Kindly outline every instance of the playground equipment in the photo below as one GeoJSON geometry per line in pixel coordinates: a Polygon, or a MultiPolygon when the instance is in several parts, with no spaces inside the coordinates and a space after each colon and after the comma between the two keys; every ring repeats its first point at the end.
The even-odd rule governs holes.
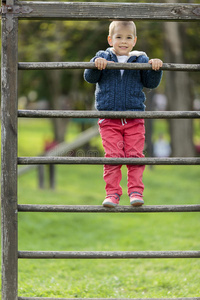
{"type": "MultiPolygon", "coordinates": [[[[74,117],[81,118],[200,118],[199,112],[94,112],[85,111],[81,112],[71,111],[18,111],[17,104],[18,69],[22,70],[41,69],[51,69],[68,68],[72,69],[81,68],[95,68],[93,63],[54,62],[48,63],[18,63],[18,21],[22,19],[83,20],[116,19],[181,21],[200,21],[200,4],[168,4],[160,3],[156,4],[138,3],[116,3],[68,2],[39,2],[8,0],[2,0],[1,12],[2,22],[2,63],[1,67],[2,83],[2,300],[18,300],[43,299],[37,298],[18,297],[18,259],[33,258],[105,258],[109,259],[118,258],[200,258],[200,251],[176,251],[114,252],[36,252],[18,251],[18,212],[36,211],[91,212],[117,213],[160,212],[183,212],[200,211],[200,205],[162,206],[145,206],[141,208],[119,207],[115,210],[109,210],[99,206],[62,206],[32,205],[18,205],[17,198],[17,165],[44,164],[144,164],[154,165],[158,164],[167,165],[172,164],[183,165],[200,165],[200,158],[146,158],[142,159],[132,158],[119,159],[115,158],[86,158],[80,157],[76,158],[60,157],[17,157],[17,117],[37,117],[58,118],[56,117],[70,118],[74,117]]],[[[162,69],[172,71],[200,71],[200,65],[164,64],[162,69]]],[[[114,69],[151,69],[149,64],[119,64],[113,63],[108,67],[114,69]]],[[[186,298],[188,299],[200,299],[199,298],[186,298]]]]}

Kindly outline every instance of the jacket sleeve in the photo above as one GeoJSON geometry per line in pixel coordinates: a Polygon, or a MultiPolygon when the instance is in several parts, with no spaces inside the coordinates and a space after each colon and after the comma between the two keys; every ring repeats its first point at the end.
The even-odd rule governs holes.
{"type": "MultiPolygon", "coordinates": [[[[101,76],[102,71],[97,69],[85,69],[84,74],[84,79],[89,83],[97,83],[99,80],[101,76]]],[[[90,60],[90,62],[94,62],[97,57],[103,57],[104,59],[104,51],[101,51],[97,52],[96,56],[90,60]]]]}
{"type": "MultiPolygon", "coordinates": [[[[149,70],[142,70],[141,73],[141,79],[144,86],[144,87],[152,89],[157,87],[160,83],[162,77],[162,73],[163,73],[160,69],[159,71],[149,70]]],[[[148,63],[149,59],[148,57],[142,56],[142,61],[139,62],[143,63],[148,63]]]]}

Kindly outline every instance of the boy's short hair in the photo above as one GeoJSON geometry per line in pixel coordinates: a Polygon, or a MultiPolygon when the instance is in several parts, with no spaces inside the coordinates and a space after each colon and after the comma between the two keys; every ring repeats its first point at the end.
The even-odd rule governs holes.
{"type": "Polygon", "coordinates": [[[135,37],[137,36],[136,31],[136,26],[134,22],[132,21],[121,21],[115,20],[117,21],[113,21],[110,23],[109,30],[109,36],[112,36],[114,33],[114,31],[117,25],[128,26],[132,26],[133,28],[133,32],[135,37]]]}

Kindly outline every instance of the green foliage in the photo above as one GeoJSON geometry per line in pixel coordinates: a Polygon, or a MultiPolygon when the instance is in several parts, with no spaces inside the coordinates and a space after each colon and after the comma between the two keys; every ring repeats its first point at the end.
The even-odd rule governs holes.
{"type": "MultiPolygon", "coordinates": [[[[88,61],[94,56],[97,51],[108,47],[107,38],[109,21],[71,21],[50,21],[44,20],[40,21],[20,20],[19,25],[19,61],[88,61]]],[[[154,21],[136,21],[138,39],[136,49],[146,51],[149,57],[158,57],[164,60],[165,55],[164,34],[164,29],[163,22],[154,21]]],[[[83,79],[83,70],[64,70],[59,72],[59,76],[60,94],[69,96],[76,91],[76,101],[73,98],[72,109],[84,109],[84,105],[85,101],[89,101],[89,108],[93,103],[93,86],[85,83],[83,79]],[[80,108],[80,101],[83,103],[80,108]]],[[[45,99],[49,101],[53,99],[52,84],[58,85],[58,81],[52,78],[52,71],[22,71],[20,75],[19,96],[26,96],[29,102],[28,92],[34,89],[37,93],[37,100],[45,99]]],[[[199,27],[196,22],[185,23],[181,23],[183,39],[183,47],[185,59],[187,63],[197,63],[199,60],[199,50],[199,27]]],[[[194,94],[199,95],[199,79],[196,73],[191,73],[191,77],[193,81],[194,94]]],[[[133,2],[125,0],[121,2],[133,2]]],[[[148,2],[146,1],[134,1],[137,2],[148,2]]],[[[158,1],[150,1],[156,3],[158,1]]]]}
{"type": "MultiPolygon", "coordinates": [[[[89,61],[98,49],[97,47],[104,49],[107,44],[105,32],[108,27],[108,22],[96,21],[75,21],[21,21],[19,28],[19,61],[26,61],[89,61]]],[[[59,83],[54,81],[52,71],[26,71],[20,72],[20,76],[19,94],[27,96],[29,90],[36,90],[38,95],[38,100],[45,99],[49,101],[52,99],[52,85],[55,84],[60,85],[60,94],[69,95],[71,92],[79,90],[79,94],[84,93],[84,89],[89,90],[83,80],[83,70],[73,71],[69,70],[59,71],[59,83]]],[[[93,90],[91,85],[90,89],[93,95],[93,90]]],[[[93,96],[91,96],[90,102],[93,101],[93,96]]],[[[74,109],[76,105],[76,101],[73,105],[74,109]]]]}

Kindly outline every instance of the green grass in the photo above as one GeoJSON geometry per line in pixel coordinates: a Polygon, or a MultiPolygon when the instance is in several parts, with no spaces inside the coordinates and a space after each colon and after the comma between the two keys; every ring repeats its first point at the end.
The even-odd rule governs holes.
{"type": "MultiPolygon", "coordinates": [[[[134,260],[19,260],[19,294],[24,296],[80,298],[126,298],[195,297],[199,296],[199,284],[200,276],[199,271],[200,263],[198,259],[138,259],[134,260]]],[[[35,213],[19,213],[19,250],[46,251],[140,251],[150,250],[154,251],[177,250],[199,250],[200,246],[198,234],[200,230],[200,221],[198,213],[119,214],[35,213]]],[[[100,205],[104,196],[104,183],[102,179],[102,166],[57,166],[57,186],[55,191],[49,190],[37,190],[37,172],[33,171],[19,179],[19,203],[59,204],[71,204],[100,205]]],[[[145,201],[146,205],[165,204],[192,204],[199,203],[199,168],[194,166],[158,166],[151,169],[147,167],[144,175],[145,191],[145,201]]],[[[124,166],[122,185],[124,192],[121,202],[122,205],[128,205],[128,198],[126,194],[126,169],[124,166]]]]}
{"type": "MultiPolygon", "coordinates": [[[[81,298],[149,298],[199,297],[200,267],[200,259],[134,259],[106,260],[102,259],[90,260],[60,260],[32,260],[20,259],[19,264],[19,296],[36,297],[81,298]]],[[[200,250],[199,234],[200,230],[200,222],[199,213],[129,213],[125,214],[55,213],[27,213],[19,212],[19,250],[40,251],[132,251],[200,250]]],[[[18,187],[18,198],[20,204],[35,204],[100,205],[105,195],[102,174],[102,166],[74,166],[70,165],[62,166],[57,165],[56,170],[56,190],[48,189],[48,181],[46,181],[46,189],[42,190],[38,189],[37,174],[37,168],[19,178],[18,187]]],[[[146,167],[144,178],[145,189],[144,198],[146,205],[178,204],[199,204],[200,184],[199,186],[200,171],[199,166],[157,166],[152,168],[146,167]]],[[[19,140],[20,138],[19,156],[34,155],[40,152],[45,135],[51,134],[49,123],[39,120],[30,122],[23,120],[20,126],[19,140]],[[29,136],[28,129],[33,128],[29,136]]],[[[126,168],[124,165],[123,170],[123,178],[121,183],[124,193],[121,199],[121,205],[129,205],[129,200],[127,195],[126,168]]],[[[70,139],[72,140],[77,130],[73,123],[70,129],[70,139]]]]}
{"type": "MultiPolygon", "coordinates": [[[[43,153],[44,149],[45,141],[52,141],[53,139],[52,124],[49,119],[19,119],[18,124],[18,155],[21,156],[35,156],[40,154],[43,153]]],[[[72,141],[75,137],[80,131],[78,127],[72,122],[70,122],[68,128],[66,135],[66,138],[68,142],[72,141]]]]}

